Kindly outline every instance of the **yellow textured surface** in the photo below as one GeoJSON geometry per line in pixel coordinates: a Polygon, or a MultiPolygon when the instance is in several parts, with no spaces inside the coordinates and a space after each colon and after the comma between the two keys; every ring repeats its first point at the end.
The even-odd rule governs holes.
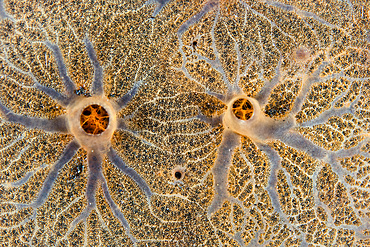
{"type": "MultiPolygon", "coordinates": [[[[3,0],[0,9],[0,246],[286,246],[370,246],[370,1],[310,0],[295,1],[219,0],[119,1],[87,0],[79,1],[3,0]],[[114,105],[118,124],[106,150],[83,150],[67,126],[68,107],[81,98],[93,95],[103,98],[114,105]],[[253,98],[259,103],[265,122],[256,125],[253,138],[231,132],[222,120],[230,99],[239,94],[253,98]],[[181,179],[176,179],[174,171],[181,171],[181,179]],[[100,96],[95,87],[103,86],[100,96]]],[[[235,105],[235,112],[256,111],[251,105],[235,105]]],[[[248,112],[239,119],[249,119],[253,114],[248,112]]]]}

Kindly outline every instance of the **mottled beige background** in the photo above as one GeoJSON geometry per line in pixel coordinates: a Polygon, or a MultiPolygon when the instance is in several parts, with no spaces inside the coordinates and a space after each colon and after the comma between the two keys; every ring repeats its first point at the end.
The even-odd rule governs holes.
{"type": "Polygon", "coordinates": [[[0,171],[0,246],[370,246],[370,1],[323,1],[276,1],[222,0],[218,1],[178,0],[157,2],[136,0],[70,0],[3,0],[0,25],[0,171]],[[69,102],[67,97],[62,105],[40,88],[51,88],[59,95],[68,95],[54,51],[47,44],[58,46],[69,77],[75,86],[74,94],[89,98],[94,77],[94,66],[87,50],[86,39],[91,43],[103,72],[104,94],[110,101],[118,100],[139,83],[138,92],[117,116],[125,127],[115,131],[110,144],[121,160],[145,182],[145,190],[136,179],[118,167],[109,156],[102,152],[101,170],[105,180],[98,180],[92,197],[97,203],[91,205],[86,193],[89,179],[94,172],[85,147],[80,149],[51,177],[66,150],[72,150],[74,136],[67,131],[50,131],[38,123],[55,119],[64,119],[69,102]],[[222,120],[230,99],[239,93],[257,99],[267,122],[263,121],[252,132],[254,136],[242,136],[229,130],[222,120]],[[175,171],[181,171],[182,179],[175,179],[175,171]],[[10,112],[23,117],[11,120],[10,112]]]}

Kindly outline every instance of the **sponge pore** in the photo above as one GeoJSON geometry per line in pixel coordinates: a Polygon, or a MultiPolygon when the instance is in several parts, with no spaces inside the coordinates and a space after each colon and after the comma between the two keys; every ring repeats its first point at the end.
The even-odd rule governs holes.
{"type": "Polygon", "coordinates": [[[106,110],[101,106],[96,104],[93,104],[88,106],[82,111],[80,119],[80,123],[82,128],[85,132],[89,134],[96,135],[103,133],[107,128],[109,123],[109,116],[106,110]]]}
{"type": "Polygon", "coordinates": [[[247,99],[245,98],[240,98],[233,102],[232,109],[233,112],[236,117],[241,120],[247,120],[251,118],[253,114],[254,110],[252,103],[247,99]]]}

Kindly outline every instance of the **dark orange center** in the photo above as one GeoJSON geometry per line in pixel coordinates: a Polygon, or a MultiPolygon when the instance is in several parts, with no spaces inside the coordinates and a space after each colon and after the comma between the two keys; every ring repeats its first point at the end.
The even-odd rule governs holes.
{"type": "Polygon", "coordinates": [[[242,99],[238,99],[233,103],[232,108],[232,110],[234,114],[238,119],[243,120],[247,120],[251,118],[253,114],[253,106],[249,100],[241,98],[242,99]]]}
{"type": "Polygon", "coordinates": [[[91,134],[96,135],[100,134],[106,130],[108,126],[109,122],[109,116],[107,112],[102,106],[95,104],[87,106],[84,110],[83,110],[80,118],[80,122],[81,126],[85,132],[91,134]]]}

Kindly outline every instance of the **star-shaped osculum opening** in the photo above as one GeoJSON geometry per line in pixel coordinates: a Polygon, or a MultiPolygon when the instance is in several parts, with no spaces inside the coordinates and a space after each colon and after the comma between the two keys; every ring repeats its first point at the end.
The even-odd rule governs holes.
{"type": "MultiPolygon", "coordinates": [[[[86,208],[72,222],[65,236],[72,232],[79,222],[85,222],[93,209],[97,209],[95,195],[97,189],[100,185],[106,201],[111,208],[114,215],[120,222],[125,229],[127,234],[134,243],[136,240],[130,233],[130,228],[127,221],[117,205],[111,197],[106,180],[103,174],[102,165],[105,156],[123,173],[131,178],[145,194],[149,204],[152,192],[145,180],[133,169],[129,167],[113,148],[110,146],[106,152],[88,152],[87,158],[88,168],[88,178],[85,195],[87,202],[86,208]]],[[[60,93],[54,89],[40,84],[34,76],[32,77],[34,81],[33,87],[44,93],[63,107],[67,107],[79,97],[85,97],[76,95],[76,84],[72,81],[67,72],[67,67],[64,61],[63,56],[57,44],[54,44],[49,41],[45,41],[44,43],[52,52],[62,81],[65,89],[65,94],[60,93]]],[[[78,142],[75,137],[65,148],[58,160],[52,166],[40,190],[37,194],[36,199],[27,204],[17,203],[12,203],[18,210],[31,207],[35,211],[31,217],[36,217],[37,209],[43,205],[47,199],[61,170],[76,154],[80,148],[84,148],[78,142]]],[[[68,122],[66,114],[50,119],[46,119],[26,116],[14,113],[0,101],[0,112],[3,119],[7,122],[15,124],[19,124],[29,129],[38,129],[50,133],[71,134],[68,127],[68,122]]],[[[103,78],[103,69],[98,60],[93,45],[88,38],[84,38],[84,44],[94,70],[94,77],[91,85],[90,92],[91,96],[104,97],[103,78]]],[[[124,108],[137,93],[140,87],[141,81],[137,81],[128,93],[117,99],[114,103],[118,107],[117,112],[124,108]]],[[[123,130],[135,134],[131,129],[130,131],[122,119],[117,119],[117,130],[123,130]]],[[[11,61],[5,59],[9,66],[15,69],[22,74],[29,75],[29,72],[23,71],[15,66],[11,61]]]]}

